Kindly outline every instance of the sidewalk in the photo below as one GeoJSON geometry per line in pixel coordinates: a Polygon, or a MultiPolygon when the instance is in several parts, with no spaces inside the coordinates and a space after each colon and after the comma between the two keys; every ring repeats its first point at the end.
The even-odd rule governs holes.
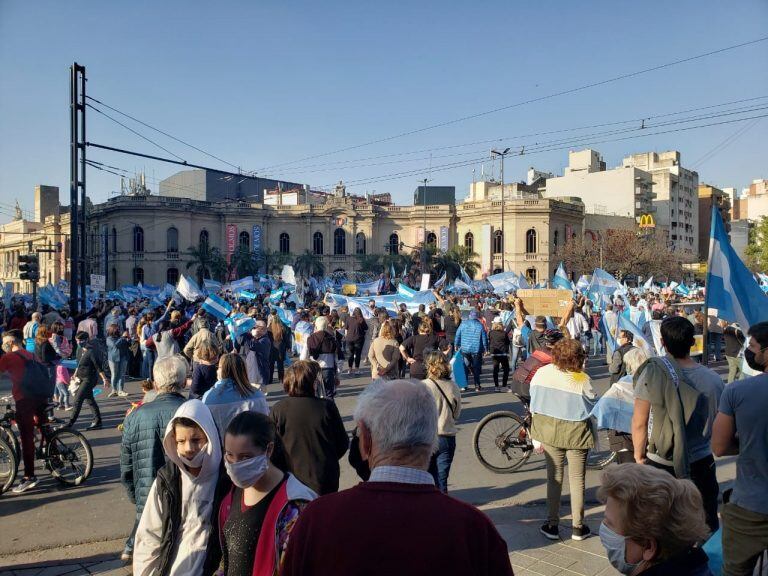
{"type": "MultiPolygon", "coordinates": [[[[570,522],[565,516],[561,528],[561,541],[549,541],[538,532],[545,505],[544,500],[535,500],[529,503],[504,506],[481,506],[482,510],[490,517],[507,543],[511,560],[516,576],[601,576],[618,574],[610,567],[597,535],[580,542],[570,540],[570,522]]],[[[3,558],[0,562],[9,562],[6,566],[0,565],[0,576],[75,576],[92,574],[103,576],[129,576],[132,569],[118,559],[123,543],[121,539],[69,547],[65,550],[58,549],[3,558]]],[[[593,531],[597,531],[602,512],[591,506],[587,519],[593,531]]],[[[567,512],[567,499],[564,499],[563,512],[567,512]]]]}

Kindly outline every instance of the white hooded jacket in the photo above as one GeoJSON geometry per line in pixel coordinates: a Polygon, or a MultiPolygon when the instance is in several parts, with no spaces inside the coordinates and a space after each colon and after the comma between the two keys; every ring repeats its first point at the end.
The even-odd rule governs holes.
{"type": "MultiPolygon", "coordinates": [[[[181,528],[175,542],[175,554],[168,575],[202,575],[208,544],[212,529],[211,520],[222,455],[220,442],[216,426],[210,411],[201,401],[195,399],[186,402],[180,406],[167,427],[163,443],[166,455],[181,471],[181,528]],[[206,454],[198,477],[189,473],[179,457],[176,448],[174,429],[174,421],[182,416],[196,422],[209,438],[205,450],[206,454]]],[[[138,576],[150,576],[156,572],[160,563],[163,517],[162,503],[158,493],[156,479],[149,493],[136,533],[133,560],[133,575],[138,576]]]]}

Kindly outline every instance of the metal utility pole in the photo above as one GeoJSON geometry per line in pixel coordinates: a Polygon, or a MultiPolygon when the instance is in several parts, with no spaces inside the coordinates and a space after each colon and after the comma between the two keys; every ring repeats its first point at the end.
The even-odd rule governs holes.
{"type": "Polygon", "coordinates": [[[502,151],[491,150],[491,156],[499,156],[501,159],[501,228],[502,244],[501,248],[502,262],[502,271],[506,271],[505,260],[505,249],[506,245],[505,226],[505,214],[504,210],[505,206],[504,177],[504,161],[505,157],[511,149],[508,147],[502,151]]]}
{"type": "Polygon", "coordinates": [[[423,178],[423,194],[422,198],[423,204],[423,238],[421,254],[421,269],[422,275],[426,274],[427,268],[427,220],[426,199],[428,178],[423,178]]]}
{"type": "Polygon", "coordinates": [[[85,98],[86,86],[85,67],[75,63],[70,68],[71,75],[70,82],[70,193],[70,311],[72,315],[85,308],[86,296],[86,268],[87,252],[86,217],[85,213],[86,199],[86,112],[85,98]]]}

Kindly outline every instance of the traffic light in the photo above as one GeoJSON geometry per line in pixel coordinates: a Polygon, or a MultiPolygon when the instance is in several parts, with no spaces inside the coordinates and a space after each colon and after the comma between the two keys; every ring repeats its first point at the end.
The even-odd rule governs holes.
{"type": "Polygon", "coordinates": [[[39,273],[39,257],[35,254],[19,255],[19,265],[20,279],[25,280],[29,280],[36,283],[40,278],[39,273]]]}

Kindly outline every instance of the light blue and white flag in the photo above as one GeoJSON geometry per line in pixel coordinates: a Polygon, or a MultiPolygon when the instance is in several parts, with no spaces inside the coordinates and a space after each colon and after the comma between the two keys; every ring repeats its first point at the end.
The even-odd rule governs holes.
{"type": "Polygon", "coordinates": [[[393,281],[395,277],[395,269],[393,264],[391,264],[390,267],[390,280],[393,281]]]}
{"type": "Polygon", "coordinates": [[[648,341],[640,328],[630,320],[623,314],[620,314],[618,318],[617,333],[622,330],[630,332],[633,334],[633,345],[643,350],[648,357],[656,356],[656,349],[653,343],[648,341]]]}
{"type": "Polygon", "coordinates": [[[614,294],[617,290],[623,292],[623,287],[620,282],[609,273],[597,267],[593,274],[591,283],[589,288],[589,292],[592,293],[604,294],[609,296],[614,294]]]}
{"type": "Polygon", "coordinates": [[[446,280],[446,273],[444,272],[441,276],[434,284],[434,288],[438,288],[444,284],[446,280]]]}
{"type": "Polygon", "coordinates": [[[201,289],[197,285],[195,281],[184,275],[182,275],[178,283],[176,290],[178,294],[188,301],[192,302],[205,296],[201,289]]]}
{"type": "Polygon", "coordinates": [[[374,280],[376,281],[365,283],[356,283],[356,287],[357,295],[361,296],[366,295],[376,295],[378,291],[378,280],[374,280]]]}
{"type": "Polygon", "coordinates": [[[284,265],[281,272],[281,278],[284,283],[293,284],[295,287],[296,283],[295,272],[292,266],[288,265],[284,265]]]}
{"type": "Polygon", "coordinates": [[[254,300],[258,298],[258,295],[254,293],[247,290],[240,290],[238,296],[239,300],[254,300]]]}
{"type": "Polygon", "coordinates": [[[518,287],[521,289],[530,289],[531,287],[525,276],[521,273],[518,278],[518,287]]]}
{"type": "Polygon", "coordinates": [[[252,276],[248,276],[241,279],[231,281],[229,285],[231,290],[234,292],[245,290],[253,290],[254,286],[254,282],[252,276]]]}
{"type": "Polygon", "coordinates": [[[468,285],[472,285],[472,280],[467,273],[463,267],[460,267],[460,276],[462,281],[468,285]]]}
{"type": "Polygon", "coordinates": [[[134,286],[124,286],[120,289],[122,293],[128,302],[132,302],[140,298],[141,296],[140,292],[138,288],[134,286]]]}
{"type": "Polygon", "coordinates": [[[223,288],[221,283],[211,279],[203,279],[204,287],[207,291],[212,292],[218,292],[223,288]]]}
{"type": "Polygon", "coordinates": [[[553,279],[552,284],[553,288],[556,288],[570,290],[574,287],[573,286],[565,270],[562,262],[560,262],[553,279]]]}
{"type": "Polygon", "coordinates": [[[269,299],[270,303],[276,304],[280,302],[283,297],[285,293],[285,288],[281,287],[270,292],[269,299]]]}
{"type": "Polygon", "coordinates": [[[643,290],[646,291],[650,291],[653,285],[653,276],[650,276],[643,286],[643,290]]]}
{"type": "Polygon", "coordinates": [[[230,317],[225,319],[224,322],[230,333],[232,340],[236,341],[238,337],[255,327],[255,319],[239,313],[237,316],[230,317]]]}
{"type": "Polygon", "coordinates": [[[406,300],[410,300],[416,295],[417,291],[409,287],[402,282],[399,282],[397,293],[404,299],[406,300]]]}
{"type": "Polygon", "coordinates": [[[710,248],[710,264],[707,275],[706,290],[709,313],[729,322],[737,322],[742,331],[746,332],[750,326],[768,318],[766,307],[768,300],[750,272],[730,245],[719,211],[713,206],[711,225],[710,248]]]}
{"type": "Polygon", "coordinates": [[[153,285],[147,284],[139,284],[139,288],[141,293],[143,297],[151,298],[159,295],[163,290],[161,287],[153,285]]]}
{"type": "Polygon", "coordinates": [[[576,284],[577,291],[584,293],[589,288],[590,284],[590,280],[586,275],[582,275],[578,280],[576,284]]]}
{"type": "Polygon", "coordinates": [[[690,294],[690,290],[683,284],[678,284],[674,289],[675,293],[682,296],[689,296],[690,294]]]}
{"type": "Polygon", "coordinates": [[[461,290],[466,291],[472,293],[473,291],[471,286],[462,280],[460,279],[456,279],[453,285],[454,290],[461,290]]]}

